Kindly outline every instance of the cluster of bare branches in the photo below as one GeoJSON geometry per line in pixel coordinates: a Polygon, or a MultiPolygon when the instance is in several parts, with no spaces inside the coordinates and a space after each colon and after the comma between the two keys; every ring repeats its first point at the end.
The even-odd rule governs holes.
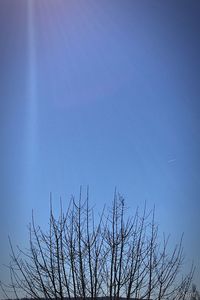
{"type": "Polygon", "coordinates": [[[80,199],[77,203],[73,197],[68,208],[64,213],[61,205],[60,215],[56,219],[51,204],[48,231],[44,231],[40,227],[35,225],[34,216],[29,227],[29,248],[24,251],[19,248],[17,254],[10,240],[11,254],[11,261],[9,266],[10,274],[10,283],[7,287],[2,286],[5,294],[8,299],[8,289],[13,292],[15,298],[27,297],[31,298],[60,299],[68,298],[79,299],[106,297],[116,300],[122,297],[129,299],[133,298],[146,299],[171,299],[176,300],[185,299],[190,285],[194,268],[184,278],[180,278],[180,273],[183,262],[183,255],[182,240],[170,251],[168,244],[168,238],[164,236],[162,240],[158,235],[158,228],[154,219],[155,209],[147,213],[146,206],[141,214],[137,209],[133,216],[127,218],[127,211],[124,200],[119,194],[115,193],[114,199],[111,208],[103,211],[98,218],[94,216],[94,211],[89,207],[87,195],[85,202],[80,199]]]}
{"type": "Polygon", "coordinates": [[[190,300],[200,300],[200,294],[197,289],[195,284],[192,284],[192,288],[190,300]]]}

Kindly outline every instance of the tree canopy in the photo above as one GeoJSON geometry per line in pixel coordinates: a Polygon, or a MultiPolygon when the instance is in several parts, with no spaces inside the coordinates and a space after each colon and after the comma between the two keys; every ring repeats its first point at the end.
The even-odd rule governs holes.
{"type": "Polygon", "coordinates": [[[116,192],[110,208],[105,207],[98,217],[94,214],[94,209],[90,207],[88,193],[84,201],[81,193],[78,202],[73,196],[65,212],[60,204],[60,215],[56,218],[51,205],[47,231],[36,225],[33,214],[29,229],[29,248],[24,250],[20,249],[15,250],[10,239],[11,255],[11,261],[9,266],[10,274],[10,285],[2,285],[5,296],[9,298],[9,290],[13,293],[15,298],[27,297],[38,299],[62,299],[67,298],[72,299],[95,299],[99,297],[107,297],[114,300],[124,297],[128,299],[134,298],[159,300],[164,299],[185,300],[193,275],[194,270],[193,266],[188,274],[183,277],[181,276],[183,257],[182,237],[174,248],[169,247],[169,237],[164,235],[161,239],[158,230],[158,226],[155,221],[155,208],[148,211],[145,204],[141,213],[137,208],[133,215],[128,216],[124,198],[116,192]]]}

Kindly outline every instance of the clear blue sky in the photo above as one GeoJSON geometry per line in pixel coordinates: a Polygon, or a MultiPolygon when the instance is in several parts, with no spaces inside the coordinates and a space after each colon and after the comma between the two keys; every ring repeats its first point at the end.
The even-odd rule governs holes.
{"type": "Polygon", "coordinates": [[[175,240],[185,231],[185,252],[188,259],[194,258],[196,265],[200,265],[200,104],[200,2],[196,0],[164,1],[133,1],[103,0],[99,1],[29,0],[0,0],[0,199],[1,203],[0,218],[2,253],[1,260],[6,259],[8,248],[7,235],[10,234],[18,244],[23,244],[27,237],[26,226],[30,219],[32,207],[39,223],[45,226],[48,219],[49,193],[53,193],[54,207],[58,206],[60,196],[68,202],[71,194],[78,195],[80,186],[90,186],[90,200],[98,209],[112,200],[115,185],[125,198],[128,206],[133,210],[138,205],[142,206],[145,200],[150,208],[155,202],[158,221],[162,232],[171,233],[175,240]]]}

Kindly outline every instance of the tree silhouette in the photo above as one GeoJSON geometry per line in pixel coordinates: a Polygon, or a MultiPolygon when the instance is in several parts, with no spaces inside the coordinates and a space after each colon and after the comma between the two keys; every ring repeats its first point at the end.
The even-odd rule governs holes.
{"type": "Polygon", "coordinates": [[[129,299],[133,298],[158,300],[163,299],[185,299],[190,285],[194,270],[192,266],[190,271],[184,278],[180,278],[180,273],[183,262],[183,253],[182,240],[170,251],[168,244],[169,238],[164,235],[161,240],[158,233],[158,227],[155,221],[155,209],[147,212],[146,205],[141,214],[138,208],[133,215],[128,217],[125,202],[122,196],[115,193],[111,208],[103,210],[98,218],[94,216],[94,210],[89,207],[88,194],[84,202],[80,193],[79,202],[72,198],[67,209],[64,213],[61,205],[59,217],[55,217],[52,207],[50,204],[49,229],[45,231],[35,224],[33,214],[29,229],[29,248],[25,250],[18,249],[15,251],[10,239],[11,261],[9,266],[10,274],[10,282],[8,286],[2,285],[5,296],[8,298],[8,291],[12,291],[17,299],[21,297],[55,299],[71,298],[76,299],[95,299],[99,297],[108,297],[113,300],[117,300],[122,297],[129,299]]]}

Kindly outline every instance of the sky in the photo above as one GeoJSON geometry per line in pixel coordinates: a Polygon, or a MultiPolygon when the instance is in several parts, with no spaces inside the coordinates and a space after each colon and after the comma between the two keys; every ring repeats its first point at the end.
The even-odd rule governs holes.
{"type": "MultiPolygon", "coordinates": [[[[90,191],[90,203],[95,206],[96,211],[101,210],[104,204],[111,205],[115,187],[124,197],[131,214],[137,206],[143,207],[145,200],[150,209],[155,203],[156,211],[156,219],[162,232],[170,233],[175,243],[184,231],[184,247],[188,265],[193,260],[198,267],[195,277],[196,283],[200,285],[200,218],[200,133],[200,2],[196,0],[157,1],[129,0],[76,1],[72,0],[0,0],[0,199],[1,203],[0,216],[1,264],[8,261],[9,246],[7,236],[10,235],[15,244],[24,245],[28,236],[27,229],[33,208],[37,223],[44,227],[48,220],[50,191],[52,195],[54,209],[58,209],[60,195],[67,206],[72,194],[78,196],[81,185],[85,191],[88,184],[90,191]]],[[[0,266],[0,274],[4,274],[4,268],[0,266]]]]}

